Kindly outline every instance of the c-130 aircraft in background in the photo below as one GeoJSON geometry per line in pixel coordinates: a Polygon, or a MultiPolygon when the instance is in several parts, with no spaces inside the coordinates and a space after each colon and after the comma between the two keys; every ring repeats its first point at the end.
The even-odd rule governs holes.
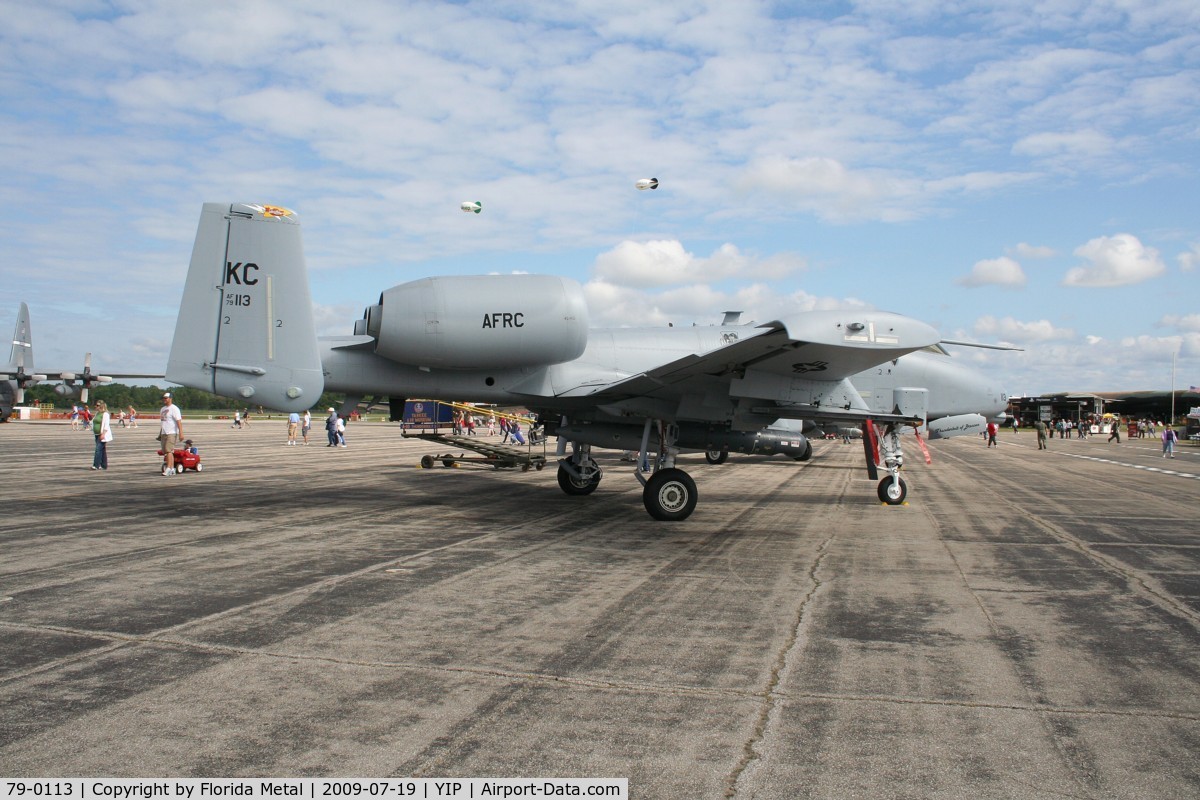
{"type": "Polygon", "coordinates": [[[100,375],[91,370],[91,352],[85,354],[83,370],[77,371],[49,371],[37,374],[34,365],[30,314],[26,302],[20,302],[13,334],[8,365],[0,366],[0,422],[7,422],[15,407],[23,404],[26,389],[40,382],[61,381],[55,388],[55,392],[66,399],[77,394],[86,404],[91,386],[110,382],[117,378],[162,378],[162,375],[138,373],[115,373],[111,375],[100,375]]]}
{"type": "MultiPolygon", "coordinates": [[[[538,414],[549,435],[558,437],[558,482],[565,494],[586,495],[597,489],[603,473],[591,455],[592,447],[637,450],[652,470],[648,478],[635,469],[647,511],[658,520],[681,520],[693,513],[698,497],[695,481],[674,463],[678,450],[738,450],[777,420],[807,420],[832,426],[873,422],[916,426],[938,419],[944,431],[977,432],[987,416],[1002,414],[1007,398],[976,374],[955,365],[938,348],[940,337],[930,325],[892,313],[860,310],[802,312],[759,324],[679,328],[590,328],[582,287],[569,278],[528,274],[431,277],[386,289],[347,336],[317,338],[298,217],[288,209],[266,205],[207,203],[203,206],[166,374],[172,382],[290,412],[311,407],[325,390],[367,395],[521,405],[538,414]],[[871,381],[871,389],[861,393],[851,380],[871,381]]],[[[905,490],[894,470],[879,485],[884,502],[902,502],[905,490]]]]}

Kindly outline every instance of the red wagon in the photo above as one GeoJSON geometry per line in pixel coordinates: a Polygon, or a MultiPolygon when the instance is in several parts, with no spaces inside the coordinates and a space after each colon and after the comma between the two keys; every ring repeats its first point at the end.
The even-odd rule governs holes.
{"type": "MultiPolygon", "coordinates": [[[[181,474],[186,470],[202,471],[201,459],[197,448],[193,445],[193,441],[188,439],[172,451],[175,472],[181,474]]],[[[166,475],[167,467],[164,450],[158,449],[158,454],[164,457],[160,472],[166,475]]]]}

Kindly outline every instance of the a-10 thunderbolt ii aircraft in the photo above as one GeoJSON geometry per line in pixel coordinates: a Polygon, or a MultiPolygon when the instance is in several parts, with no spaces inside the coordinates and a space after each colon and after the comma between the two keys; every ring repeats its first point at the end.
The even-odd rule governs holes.
{"type": "Polygon", "coordinates": [[[54,389],[60,396],[69,397],[78,393],[82,401],[87,402],[90,387],[97,384],[110,382],[116,378],[160,378],[164,376],[145,374],[130,374],[98,375],[91,370],[91,353],[86,353],[84,367],[81,371],[48,371],[44,373],[36,373],[34,365],[30,314],[26,303],[21,301],[18,310],[8,365],[0,368],[0,422],[7,422],[15,407],[24,403],[25,390],[36,383],[48,381],[63,381],[54,389]]]}
{"type": "Polygon", "coordinates": [[[277,206],[207,203],[203,207],[167,369],[168,381],[284,410],[309,409],[325,390],[395,398],[460,399],[528,407],[558,439],[558,483],[567,495],[589,495],[603,476],[590,451],[594,447],[640,451],[638,461],[652,465],[649,478],[636,469],[647,511],[658,520],[681,520],[693,513],[698,497],[695,481],[675,464],[678,450],[736,449],[778,419],[809,420],[831,424],[874,422],[919,425],[932,417],[992,415],[1004,411],[1005,397],[972,372],[932,363],[947,357],[918,351],[938,347],[939,333],[924,323],[892,313],[860,310],[799,312],[760,324],[664,328],[590,329],[582,287],[570,278],[527,274],[431,277],[388,288],[355,324],[353,335],[316,338],[299,218],[291,211],[277,206]],[[880,383],[869,394],[884,405],[873,409],[850,379],[873,371],[923,375],[925,383],[893,382],[889,396],[880,383]]]}

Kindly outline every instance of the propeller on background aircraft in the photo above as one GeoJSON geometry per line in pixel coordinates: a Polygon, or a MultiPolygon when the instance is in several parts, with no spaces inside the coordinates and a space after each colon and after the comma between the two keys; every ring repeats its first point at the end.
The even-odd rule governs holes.
{"type": "Polygon", "coordinates": [[[19,349],[16,354],[16,373],[0,375],[0,380],[13,380],[16,384],[15,402],[19,405],[24,403],[25,391],[27,387],[47,379],[46,375],[26,373],[24,369],[24,354],[19,349]]]}
{"type": "Polygon", "coordinates": [[[77,380],[81,384],[80,395],[81,402],[88,402],[89,388],[95,384],[112,382],[113,378],[109,376],[99,375],[92,372],[91,367],[92,354],[88,352],[85,356],[84,367],[82,373],[66,372],[60,373],[64,383],[59,386],[55,387],[55,391],[62,396],[68,396],[74,393],[74,385],[77,380]]]}

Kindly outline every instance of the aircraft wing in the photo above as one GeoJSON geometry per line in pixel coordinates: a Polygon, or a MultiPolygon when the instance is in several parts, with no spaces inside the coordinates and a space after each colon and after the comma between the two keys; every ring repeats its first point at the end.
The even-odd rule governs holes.
{"type": "MultiPolygon", "coordinates": [[[[82,377],[81,371],[67,371],[43,371],[39,373],[44,381],[71,380],[82,377]]],[[[103,377],[114,380],[121,379],[166,379],[163,373],[146,374],[140,373],[106,373],[103,377]]]]}
{"type": "Polygon", "coordinates": [[[835,383],[870,368],[935,343],[941,339],[935,330],[922,322],[886,312],[808,312],[792,319],[769,322],[729,344],[701,354],[690,355],[601,387],[582,387],[568,394],[583,394],[598,401],[674,395],[709,386],[713,378],[733,380],[732,394],[748,388],[747,381],[781,386],[796,381],[835,383]]]}

